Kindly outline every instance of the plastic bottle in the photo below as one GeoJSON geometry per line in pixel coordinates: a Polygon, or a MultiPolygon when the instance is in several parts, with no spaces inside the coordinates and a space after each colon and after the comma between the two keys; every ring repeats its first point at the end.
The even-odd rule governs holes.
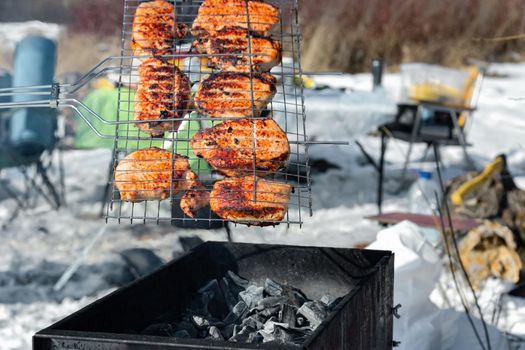
{"type": "Polygon", "coordinates": [[[433,180],[432,173],[424,170],[418,170],[418,179],[412,186],[409,193],[410,205],[410,211],[413,213],[429,215],[433,215],[437,207],[436,196],[436,192],[440,199],[441,191],[437,183],[433,180]]]}
{"type": "MultiPolygon", "coordinates": [[[[438,200],[441,200],[441,190],[437,182],[433,180],[432,173],[424,170],[418,170],[418,179],[412,186],[409,193],[410,205],[410,213],[429,215],[437,215],[437,211],[436,192],[438,196],[438,200]]],[[[432,244],[437,244],[440,239],[440,234],[438,230],[430,227],[421,228],[421,231],[427,240],[432,244]]]]}

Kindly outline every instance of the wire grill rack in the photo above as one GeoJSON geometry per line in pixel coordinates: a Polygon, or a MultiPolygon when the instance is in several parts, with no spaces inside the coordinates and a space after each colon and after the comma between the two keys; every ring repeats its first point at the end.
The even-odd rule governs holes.
{"type": "MultiPolygon", "coordinates": [[[[271,74],[277,78],[277,93],[260,115],[255,109],[254,92],[254,73],[251,63],[256,54],[252,53],[251,40],[247,40],[248,46],[246,53],[234,53],[236,57],[243,56],[250,64],[245,73],[250,77],[250,89],[247,93],[252,111],[250,120],[273,118],[286,134],[290,147],[288,163],[281,169],[263,174],[265,179],[292,184],[293,190],[289,198],[283,222],[287,224],[302,224],[305,212],[311,215],[311,201],[304,105],[300,61],[300,33],[298,23],[297,0],[274,0],[269,2],[279,9],[279,21],[267,35],[281,43],[284,60],[271,70],[271,74]]],[[[192,137],[196,132],[236,118],[214,118],[198,112],[193,108],[186,112],[178,131],[166,132],[162,136],[153,137],[136,126],[133,106],[140,101],[129,87],[133,87],[139,79],[137,68],[144,60],[145,56],[138,56],[133,47],[134,23],[139,5],[146,1],[136,0],[126,0],[122,34],[122,51],[119,75],[119,96],[118,127],[115,140],[114,167],[132,152],[149,147],[159,147],[169,150],[173,155],[177,154],[187,157],[193,171],[204,186],[196,190],[211,192],[214,183],[222,177],[212,170],[203,159],[197,157],[190,145],[192,137]]],[[[224,221],[207,207],[195,218],[187,217],[178,207],[184,192],[176,190],[181,184],[171,184],[167,201],[149,200],[138,202],[124,201],[114,180],[107,212],[107,218],[133,222],[164,221],[224,221]]],[[[194,92],[208,75],[222,71],[207,64],[213,56],[230,55],[198,52],[191,44],[200,38],[189,32],[183,39],[174,39],[173,46],[156,57],[175,63],[183,74],[189,78],[194,92]]],[[[190,29],[203,1],[183,1],[173,3],[174,32],[184,25],[190,29]]],[[[256,153],[258,132],[254,123],[251,143],[253,158],[256,153]]],[[[245,175],[251,176],[256,183],[256,175],[262,175],[255,167],[255,161],[247,160],[253,162],[253,170],[244,169],[245,175]]],[[[181,118],[165,118],[165,122],[172,122],[174,127],[167,130],[176,130],[181,118]]],[[[267,224],[256,219],[242,221],[248,224],[267,224]]],[[[247,27],[251,27],[250,19],[257,18],[250,14],[247,6],[247,27]]],[[[257,203],[259,196],[254,185],[252,202],[257,203]]],[[[171,175],[171,181],[187,181],[178,179],[171,175]]]]}
{"type": "MultiPolygon", "coordinates": [[[[237,221],[245,224],[264,225],[280,223],[302,225],[305,215],[312,215],[311,188],[308,154],[309,145],[317,142],[309,141],[306,133],[304,99],[300,58],[300,45],[301,37],[298,20],[298,0],[227,0],[246,4],[245,24],[237,18],[235,25],[249,29],[260,24],[256,14],[250,14],[251,3],[270,3],[278,9],[278,22],[265,34],[251,30],[247,31],[246,49],[241,52],[210,52],[195,45],[203,35],[190,30],[204,0],[169,0],[163,1],[125,0],[121,44],[121,55],[107,58],[73,84],[55,84],[48,86],[18,87],[0,90],[0,96],[15,95],[32,95],[32,101],[0,104],[0,108],[59,107],[71,107],[99,137],[115,140],[106,214],[106,221],[141,223],[166,221],[184,223],[191,221],[207,221],[211,225],[228,221],[215,214],[208,206],[200,210],[197,216],[191,217],[180,209],[180,202],[189,191],[211,193],[215,182],[223,180],[220,169],[214,169],[203,159],[195,155],[190,143],[195,133],[238,118],[213,118],[196,108],[195,92],[206,78],[222,71],[211,63],[214,58],[234,57],[248,66],[243,74],[249,78],[249,87],[245,93],[251,112],[245,117],[253,121],[271,118],[277,122],[288,140],[289,148],[287,160],[279,168],[265,171],[258,168],[256,155],[264,138],[271,142],[276,140],[264,136],[264,130],[257,130],[257,123],[252,123],[248,153],[252,159],[237,159],[251,165],[251,169],[242,168],[243,175],[253,179],[251,205],[273,204],[285,209],[283,220],[247,219],[237,221]],[[142,83],[138,72],[141,65],[152,56],[173,66],[172,82],[175,86],[175,72],[181,72],[191,84],[191,97],[185,97],[181,109],[180,96],[172,89],[167,89],[174,97],[158,101],[168,109],[161,120],[136,120],[136,106],[143,101],[136,90],[142,83]],[[95,78],[110,74],[118,77],[118,109],[116,119],[99,115],[74,97],[75,92],[95,78]],[[281,45],[282,60],[268,72],[276,79],[274,97],[262,106],[254,97],[258,92],[254,88],[258,72],[254,72],[255,60],[268,54],[252,51],[253,42],[262,35],[281,45]],[[115,172],[139,150],[146,150],[154,146],[169,152],[169,168],[153,171],[146,164],[157,165],[167,159],[150,158],[140,162],[146,169],[126,169],[129,173],[141,171],[146,177],[132,193],[143,201],[130,201],[118,186],[129,180],[115,180],[115,172]],[[144,2],[153,7],[160,3],[168,4],[172,10],[171,16],[161,18],[156,24],[154,20],[148,24],[159,30],[157,34],[167,39],[161,43],[162,48],[155,52],[137,48],[141,43],[136,40],[134,23],[137,19],[137,10],[144,2]],[[290,184],[292,189],[289,195],[266,196],[258,187],[261,178],[273,182],[290,184]],[[185,158],[191,167],[185,172],[174,171],[179,155],[185,158]],[[146,126],[157,125],[162,122],[166,130],[153,136],[146,126]],[[114,126],[115,134],[103,134],[101,126],[114,126]],[[156,188],[153,182],[160,180],[161,185],[169,181],[168,190],[156,188]],[[195,174],[199,181],[189,184],[187,174],[195,174]],[[174,35],[164,35],[166,30],[172,30],[174,35]],[[141,190],[139,186],[145,186],[149,191],[141,190]]],[[[227,16],[216,15],[227,21],[227,16]]],[[[211,20],[216,14],[208,14],[211,20]]],[[[274,150],[267,147],[265,151],[274,150]]]]}

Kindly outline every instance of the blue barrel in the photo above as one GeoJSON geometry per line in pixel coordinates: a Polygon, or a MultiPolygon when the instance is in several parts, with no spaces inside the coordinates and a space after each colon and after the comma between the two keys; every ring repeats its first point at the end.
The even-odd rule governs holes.
{"type": "MultiPolygon", "coordinates": [[[[0,89],[8,88],[12,87],[12,77],[10,73],[4,70],[0,70],[0,89]]],[[[11,96],[0,96],[0,103],[7,103],[11,101],[11,96]]],[[[0,110],[1,114],[2,110],[0,110]]]]}
{"type": "MultiPolygon", "coordinates": [[[[10,121],[9,139],[12,149],[22,156],[37,157],[45,150],[53,147],[56,141],[55,134],[57,122],[55,109],[45,107],[43,108],[25,108],[15,110],[10,121]]],[[[13,87],[47,85],[52,84],[55,71],[56,59],[56,44],[51,40],[37,36],[25,38],[17,45],[14,56],[13,87]]],[[[19,94],[13,97],[13,102],[23,102],[40,100],[50,98],[45,95],[27,95],[19,94]]]]}

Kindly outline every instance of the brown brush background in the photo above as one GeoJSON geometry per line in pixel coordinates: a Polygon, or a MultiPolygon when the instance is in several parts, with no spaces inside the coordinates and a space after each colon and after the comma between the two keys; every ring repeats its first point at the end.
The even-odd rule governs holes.
{"type": "MultiPolygon", "coordinates": [[[[491,61],[521,61],[525,56],[525,39],[520,39],[492,42],[475,39],[497,37],[525,33],[525,0],[299,0],[301,23],[304,36],[302,55],[303,67],[308,70],[356,72],[368,70],[372,58],[383,57],[391,67],[403,62],[418,61],[459,66],[472,59],[491,61]]],[[[69,30],[59,47],[59,71],[84,71],[109,54],[119,54],[119,37],[123,0],[1,0],[0,5],[0,22],[35,19],[66,24],[69,30]]]]}

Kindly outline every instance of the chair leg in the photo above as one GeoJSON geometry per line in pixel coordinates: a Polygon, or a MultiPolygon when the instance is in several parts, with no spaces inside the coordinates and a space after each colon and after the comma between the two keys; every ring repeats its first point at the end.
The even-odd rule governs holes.
{"type": "Polygon", "coordinates": [[[377,205],[378,209],[378,213],[381,214],[382,212],[382,206],[384,190],[384,159],[387,147],[387,142],[385,133],[381,131],[381,152],[379,162],[379,164],[377,168],[378,172],[377,205]]]}
{"type": "Polygon", "coordinates": [[[66,205],[66,198],[65,177],[65,169],[64,165],[62,149],[58,147],[57,152],[58,150],[58,162],[59,172],[60,192],[60,198],[63,205],[66,205]]]}
{"type": "Polygon", "coordinates": [[[56,190],[55,186],[52,184],[44,167],[41,161],[38,161],[36,164],[37,171],[40,176],[42,179],[43,183],[46,187],[51,195],[51,199],[55,208],[55,209],[59,209],[61,205],[61,203],[60,196],[56,190]]]}
{"type": "Polygon", "coordinates": [[[455,111],[451,111],[451,115],[454,128],[457,134],[457,136],[463,151],[464,157],[468,164],[471,169],[477,170],[475,164],[472,159],[468,153],[467,149],[467,145],[465,135],[462,128],[459,125],[457,112],[455,111]]]}
{"type": "Polygon", "coordinates": [[[411,135],[409,146],[402,170],[400,181],[400,185],[397,192],[401,192],[405,185],[407,172],[411,154],[413,149],[413,146],[416,140],[417,136],[419,132],[420,124],[420,113],[419,111],[420,107],[418,106],[417,110],[414,117],[415,118],[411,135]]]}

